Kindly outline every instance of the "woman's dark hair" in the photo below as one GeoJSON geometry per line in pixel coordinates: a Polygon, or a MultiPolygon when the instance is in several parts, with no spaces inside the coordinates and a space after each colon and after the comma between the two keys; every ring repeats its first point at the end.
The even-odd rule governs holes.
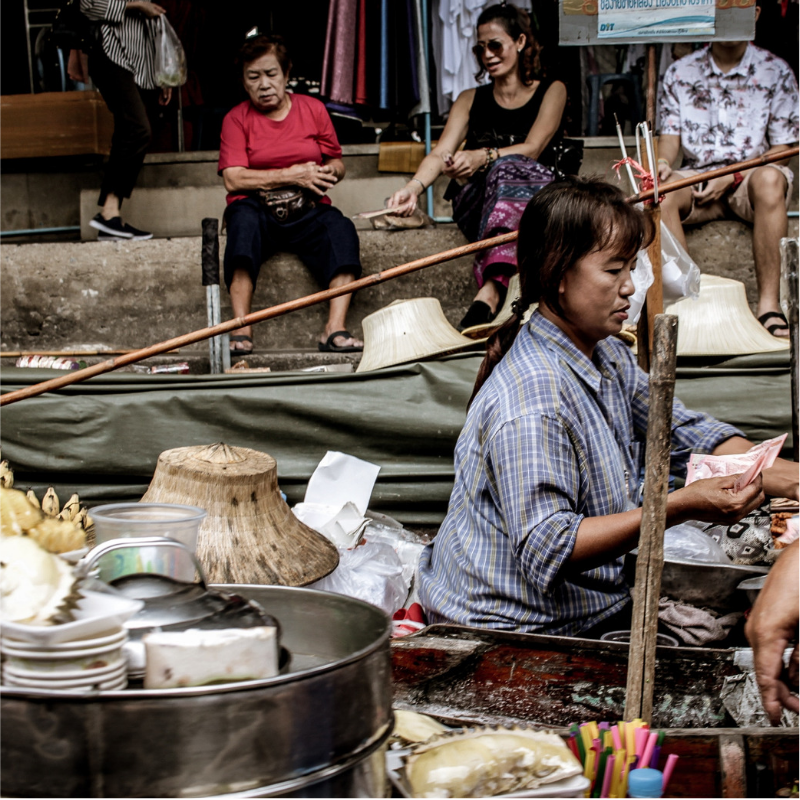
{"type": "Polygon", "coordinates": [[[559,300],[559,287],[564,276],[579,261],[590,253],[613,246],[619,256],[628,261],[652,241],[653,227],[650,218],[630,204],[621,190],[598,177],[569,177],[563,181],[552,183],[538,192],[530,201],[520,220],[517,254],[521,296],[514,306],[514,315],[489,338],[485,358],[479,370],[471,402],[496,365],[510,348],[519,330],[521,317],[533,302],[545,303],[557,316],[564,316],[559,300]]]}
{"type": "Polygon", "coordinates": [[[292,63],[282,37],[277,35],[262,35],[248,37],[241,46],[235,59],[235,65],[241,76],[247,64],[258,59],[267,54],[273,54],[276,58],[285,77],[288,75],[292,67],[292,63]]]}
{"type": "MultiPolygon", "coordinates": [[[[525,44],[522,51],[519,55],[518,64],[519,78],[525,86],[530,85],[541,71],[539,56],[541,49],[532,32],[531,19],[528,12],[512,4],[503,3],[487,7],[480,15],[477,22],[476,29],[485,24],[493,22],[500,24],[508,35],[516,42],[520,35],[525,35],[525,44]]],[[[486,70],[481,58],[476,56],[479,69],[475,76],[480,83],[486,74],[486,70]]]]}

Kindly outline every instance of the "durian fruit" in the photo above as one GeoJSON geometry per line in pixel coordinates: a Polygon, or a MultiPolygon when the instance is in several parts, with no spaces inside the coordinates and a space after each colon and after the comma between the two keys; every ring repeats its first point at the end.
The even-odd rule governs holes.
{"type": "Polygon", "coordinates": [[[54,488],[50,486],[42,499],[41,506],[42,510],[47,517],[56,517],[60,509],[59,500],[54,488]]]}
{"type": "Polygon", "coordinates": [[[36,495],[31,488],[26,492],[26,496],[29,501],[35,508],[40,509],[41,507],[40,503],[36,495]]]}
{"type": "Polygon", "coordinates": [[[4,536],[17,536],[22,535],[41,521],[43,517],[42,513],[39,509],[32,505],[24,493],[18,490],[0,488],[0,533],[4,536]]]}
{"type": "Polygon", "coordinates": [[[0,486],[10,489],[13,488],[14,481],[13,472],[10,468],[8,460],[0,461],[0,486]]]}
{"type": "Polygon", "coordinates": [[[78,493],[73,493],[64,505],[58,516],[60,518],[69,521],[74,521],[80,510],[80,501],[78,493]]]}
{"type": "Polygon", "coordinates": [[[6,622],[19,622],[34,625],[53,625],[70,621],[81,597],[79,582],[74,576],[72,567],[64,560],[46,551],[28,536],[0,537],[0,618],[6,622]]]}
{"type": "Polygon", "coordinates": [[[425,742],[433,737],[441,734],[448,730],[444,725],[426,715],[411,711],[394,709],[395,722],[391,738],[404,744],[425,742]]]}

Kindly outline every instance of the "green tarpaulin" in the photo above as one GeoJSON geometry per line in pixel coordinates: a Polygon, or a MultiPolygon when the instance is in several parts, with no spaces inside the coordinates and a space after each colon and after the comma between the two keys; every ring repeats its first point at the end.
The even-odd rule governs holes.
{"type": "MultiPolygon", "coordinates": [[[[142,375],[131,373],[110,373],[50,394],[7,405],[0,416],[2,452],[16,472],[17,487],[40,490],[52,483],[61,497],[75,491],[88,503],[139,500],[151,479],[159,454],[168,448],[223,442],[267,452],[277,460],[280,484],[292,503],[301,500],[310,474],[328,449],[342,451],[382,466],[370,507],[408,523],[435,524],[443,518],[453,481],[453,451],[482,356],[464,355],[361,374],[285,372],[235,376],[142,375]]],[[[750,439],[760,441],[791,429],[789,353],[736,358],[717,363],[681,361],[675,392],[689,407],[704,410],[743,429],[750,439]]],[[[0,373],[3,393],[54,377],[55,371],[5,368],[0,373]]]]}

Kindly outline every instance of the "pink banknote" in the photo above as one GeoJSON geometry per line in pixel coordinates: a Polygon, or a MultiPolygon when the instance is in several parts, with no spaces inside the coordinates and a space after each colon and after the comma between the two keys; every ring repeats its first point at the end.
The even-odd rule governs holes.
{"type": "Polygon", "coordinates": [[[733,491],[737,492],[754,481],[758,474],[772,465],[782,449],[787,433],[753,446],[746,453],[718,456],[694,453],[690,455],[686,481],[687,485],[697,480],[739,474],[739,478],[734,485],[733,491]]]}

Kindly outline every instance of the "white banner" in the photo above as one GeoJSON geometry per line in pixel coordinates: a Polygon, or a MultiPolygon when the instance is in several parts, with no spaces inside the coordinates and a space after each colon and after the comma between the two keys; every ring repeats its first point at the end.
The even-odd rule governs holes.
{"type": "Polygon", "coordinates": [[[598,17],[598,39],[627,39],[658,40],[665,37],[684,36],[706,40],[715,33],[716,0],[599,0],[598,17]]]}

